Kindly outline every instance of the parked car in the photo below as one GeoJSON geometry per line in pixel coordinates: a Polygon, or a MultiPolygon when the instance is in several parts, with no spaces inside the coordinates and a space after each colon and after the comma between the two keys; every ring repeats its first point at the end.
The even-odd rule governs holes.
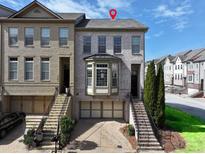
{"type": "Polygon", "coordinates": [[[4,136],[12,129],[16,127],[21,124],[21,123],[25,121],[26,114],[23,112],[13,112],[15,113],[10,113],[5,115],[0,118],[0,138],[6,137],[4,136]]]}

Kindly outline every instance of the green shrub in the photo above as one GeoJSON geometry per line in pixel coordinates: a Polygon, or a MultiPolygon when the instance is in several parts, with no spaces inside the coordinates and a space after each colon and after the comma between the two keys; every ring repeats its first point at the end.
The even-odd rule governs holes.
{"type": "Polygon", "coordinates": [[[31,147],[33,145],[34,141],[34,136],[35,130],[33,129],[29,130],[28,130],[26,135],[24,135],[24,138],[23,143],[29,147],[31,147]]]}
{"type": "Polygon", "coordinates": [[[135,130],[133,126],[134,125],[129,124],[128,127],[128,135],[130,136],[134,136],[135,134],[135,130]]]}
{"type": "Polygon", "coordinates": [[[71,118],[67,116],[63,116],[60,120],[60,131],[61,129],[60,134],[60,145],[63,147],[68,143],[71,132],[74,127],[75,122],[71,118]]]}

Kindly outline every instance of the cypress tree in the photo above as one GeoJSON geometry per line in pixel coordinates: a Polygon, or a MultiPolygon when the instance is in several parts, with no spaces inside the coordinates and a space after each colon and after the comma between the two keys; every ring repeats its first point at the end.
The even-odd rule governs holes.
{"type": "Polygon", "coordinates": [[[164,79],[164,74],[163,69],[161,64],[160,63],[157,75],[157,83],[156,81],[157,87],[157,98],[155,112],[154,118],[156,123],[158,127],[162,128],[164,126],[165,120],[165,96],[164,79]]]}
{"type": "Polygon", "coordinates": [[[147,110],[148,109],[152,116],[154,116],[155,106],[154,108],[156,101],[156,83],[155,66],[154,61],[152,61],[148,66],[146,77],[145,83],[144,94],[144,102],[146,106],[147,110]]]}

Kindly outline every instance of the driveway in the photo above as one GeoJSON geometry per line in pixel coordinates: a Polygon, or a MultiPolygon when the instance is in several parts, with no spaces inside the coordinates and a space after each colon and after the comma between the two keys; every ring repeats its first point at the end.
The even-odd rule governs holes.
{"type": "Polygon", "coordinates": [[[71,137],[71,143],[66,149],[65,147],[65,152],[80,152],[91,153],[89,152],[96,153],[104,153],[111,152],[109,153],[129,152],[136,152],[136,150],[132,148],[130,143],[129,142],[123,135],[120,131],[119,129],[127,125],[126,124],[126,123],[122,121],[103,120],[89,119],[87,120],[80,120],[75,127],[71,137]]]}
{"type": "Polygon", "coordinates": [[[166,104],[170,105],[170,106],[178,108],[182,110],[195,116],[197,116],[201,119],[205,121],[205,99],[203,98],[191,98],[185,95],[181,95],[180,97],[180,95],[170,94],[166,93],[165,98],[166,96],[166,104]]]}

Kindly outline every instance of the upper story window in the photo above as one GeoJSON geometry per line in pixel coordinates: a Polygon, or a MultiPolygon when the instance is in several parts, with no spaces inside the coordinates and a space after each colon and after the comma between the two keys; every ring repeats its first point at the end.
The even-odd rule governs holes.
{"type": "Polygon", "coordinates": [[[140,52],[140,36],[132,36],[132,54],[136,54],[140,52]]]}
{"type": "Polygon", "coordinates": [[[41,79],[42,81],[46,81],[50,80],[50,62],[49,58],[41,58],[41,79]]]}
{"type": "Polygon", "coordinates": [[[32,46],[34,43],[34,29],[30,27],[26,28],[25,29],[25,46],[32,46]]]}
{"type": "Polygon", "coordinates": [[[181,69],[183,69],[183,65],[181,65],[181,69]]]}
{"type": "Polygon", "coordinates": [[[91,53],[91,36],[83,36],[83,52],[86,53],[91,53]]]}
{"type": "Polygon", "coordinates": [[[9,46],[18,46],[18,28],[9,28],[8,33],[9,37],[8,35],[9,39],[9,46]]]}
{"type": "Polygon", "coordinates": [[[33,62],[33,58],[25,58],[25,77],[24,75],[26,81],[27,80],[33,80],[34,78],[34,69],[33,64],[34,66],[33,62]]]}
{"type": "Polygon", "coordinates": [[[41,46],[49,46],[50,42],[49,44],[50,38],[50,28],[48,28],[44,27],[46,28],[41,28],[41,46]]]}
{"type": "Polygon", "coordinates": [[[178,65],[178,69],[180,69],[180,65],[178,65]]]}
{"type": "Polygon", "coordinates": [[[59,45],[60,47],[67,46],[68,46],[68,41],[69,33],[69,29],[64,27],[65,28],[59,28],[59,45]]]}
{"type": "Polygon", "coordinates": [[[106,36],[98,36],[98,53],[106,53],[106,36]]]}
{"type": "Polygon", "coordinates": [[[113,40],[114,38],[114,53],[121,53],[121,36],[114,36],[113,40]]]}
{"type": "Polygon", "coordinates": [[[14,57],[10,58],[9,59],[9,80],[18,80],[18,58],[14,57]]]}

